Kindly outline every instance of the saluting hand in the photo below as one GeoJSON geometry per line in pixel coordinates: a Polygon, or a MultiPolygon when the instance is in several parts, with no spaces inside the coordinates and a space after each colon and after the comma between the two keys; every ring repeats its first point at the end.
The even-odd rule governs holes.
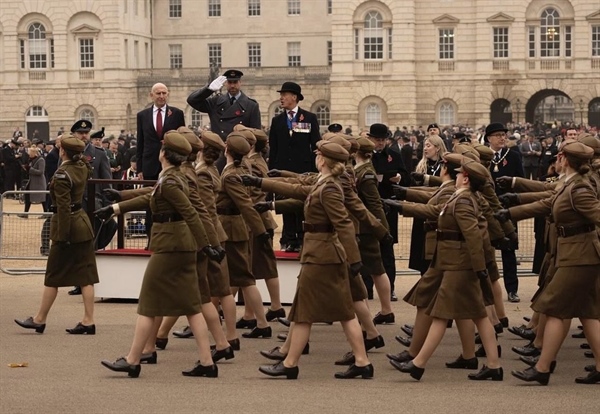
{"type": "Polygon", "coordinates": [[[243,174],[245,175],[240,175],[242,182],[244,186],[251,186],[259,188],[261,188],[262,182],[262,178],[251,175],[247,175],[243,174]]]}
{"type": "Polygon", "coordinates": [[[107,220],[111,218],[114,214],[114,210],[111,204],[110,206],[103,207],[95,211],[94,210],[94,215],[102,220],[107,220]]]}
{"type": "Polygon", "coordinates": [[[228,79],[224,76],[220,76],[213,80],[208,87],[210,90],[215,92],[220,90],[226,81],[228,79]]]}
{"type": "Polygon", "coordinates": [[[392,185],[392,189],[395,196],[397,200],[405,200],[406,198],[407,192],[407,188],[399,185],[392,185]]]}
{"type": "Polygon", "coordinates": [[[503,177],[498,177],[496,180],[496,184],[498,185],[500,189],[507,190],[511,188],[512,186],[513,177],[505,176],[501,176],[503,177]]]}
{"type": "Polygon", "coordinates": [[[102,192],[103,196],[108,200],[112,202],[119,202],[123,199],[122,198],[120,194],[120,191],[110,188],[106,188],[102,190],[102,192]]]}
{"type": "Polygon", "coordinates": [[[265,212],[273,209],[273,202],[259,202],[253,205],[254,209],[259,213],[263,213],[265,212]]]}
{"type": "Polygon", "coordinates": [[[505,223],[511,219],[511,215],[509,210],[507,209],[500,209],[493,214],[496,219],[501,223],[505,223]]]}

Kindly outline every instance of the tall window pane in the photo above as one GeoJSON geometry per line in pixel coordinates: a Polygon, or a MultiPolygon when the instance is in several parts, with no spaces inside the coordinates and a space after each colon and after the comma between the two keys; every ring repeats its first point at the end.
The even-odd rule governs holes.
{"type": "Polygon", "coordinates": [[[95,117],[94,112],[90,109],[84,109],[80,111],[79,115],[79,119],[85,120],[88,121],[93,124],[95,123],[95,117]]]}
{"type": "Polygon", "coordinates": [[[301,49],[300,42],[288,42],[287,46],[288,52],[288,66],[292,67],[295,66],[301,66],[301,49]]]}
{"type": "Polygon", "coordinates": [[[47,43],[45,27],[40,23],[34,23],[29,26],[28,35],[29,65],[29,69],[42,69],[47,68],[47,43]]]}
{"type": "Polygon", "coordinates": [[[80,57],[80,68],[94,68],[94,39],[79,39],[80,57]]]}
{"type": "Polygon", "coordinates": [[[440,104],[439,111],[439,123],[443,125],[450,125],[455,124],[455,113],[454,104],[447,102],[440,104]]]}
{"type": "Polygon", "coordinates": [[[566,26],[564,27],[565,33],[565,57],[571,57],[572,55],[572,27],[570,26],[566,26]]]}
{"type": "Polygon", "coordinates": [[[209,44],[208,47],[208,58],[209,64],[211,67],[213,66],[221,68],[222,64],[222,57],[221,44],[209,44]]]}
{"type": "Polygon", "coordinates": [[[365,126],[369,126],[375,123],[381,123],[381,110],[379,106],[375,103],[371,103],[367,105],[365,112],[365,126]]]}
{"type": "Polygon", "coordinates": [[[375,11],[370,11],[366,16],[364,22],[364,59],[383,59],[383,20],[381,14],[375,11]]]}
{"type": "Polygon", "coordinates": [[[191,113],[191,125],[195,128],[201,128],[202,126],[202,116],[201,112],[197,111],[196,109],[192,108],[191,113]]]}
{"type": "Polygon", "coordinates": [[[592,50],[592,56],[595,57],[600,57],[600,26],[592,26],[592,40],[591,44],[592,50]]]}
{"type": "Polygon", "coordinates": [[[289,0],[287,1],[288,5],[288,15],[300,15],[301,13],[300,4],[300,0],[289,0]]]}
{"type": "Polygon", "coordinates": [[[557,10],[553,8],[547,8],[542,13],[540,31],[540,57],[560,57],[560,29],[559,14],[557,10]]]}
{"type": "Polygon", "coordinates": [[[221,1],[219,0],[209,0],[208,3],[208,13],[209,17],[220,17],[221,15],[221,1]]]}
{"type": "Polygon", "coordinates": [[[536,56],[536,42],[535,33],[536,35],[535,27],[529,27],[528,34],[529,58],[535,58],[536,56]]]}
{"type": "Polygon", "coordinates": [[[175,69],[182,68],[182,45],[180,44],[170,44],[169,47],[170,69],[175,69]]]}
{"type": "Polygon", "coordinates": [[[326,105],[321,105],[317,107],[316,112],[317,119],[320,126],[328,126],[331,122],[330,114],[330,110],[328,106],[326,105]]]}
{"type": "Polygon", "coordinates": [[[248,0],[248,16],[260,16],[261,14],[261,7],[260,0],[248,0]]]}
{"type": "Polygon", "coordinates": [[[332,41],[328,41],[327,44],[327,59],[328,65],[332,66],[332,41]]]}
{"type": "Polygon", "coordinates": [[[439,29],[439,59],[454,59],[454,29],[439,29]]]}
{"type": "Polygon", "coordinates": [[[508,50],[509,46],[508,33],[508,27],[501,27],[499,28],[493,28],[493,40],[494,58],[508,58],[508,50]]]}
{"type": "Polygon", "coordinates": [[[249,43],[248,46],[248,55],[249,67],[260,67],[261,65],[261,44],[259,43],[249,43]]]}
{"type": "Polygon", "coordinates": [[[169,17],[172,18],[181,18],[182,16],[182,5],[181,0],[169,0],[169,17]]]}

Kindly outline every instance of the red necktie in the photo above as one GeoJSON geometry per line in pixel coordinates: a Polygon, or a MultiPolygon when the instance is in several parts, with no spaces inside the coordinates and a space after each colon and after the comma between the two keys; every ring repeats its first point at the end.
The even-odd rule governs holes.
{"type": "Polygon", "coordinates": [[[156,130],[158,137],[162,139],[162,131],[163,127],[162,114],[162,110],[163,109],[159,108],[157,113],[156,120],[156,130]]]}
{"type": "Polygon", "coordinates": [[[289,119],[292,121],[293,121],[295,113],[294,111],[289,111],[288,114],[289,119]]]}

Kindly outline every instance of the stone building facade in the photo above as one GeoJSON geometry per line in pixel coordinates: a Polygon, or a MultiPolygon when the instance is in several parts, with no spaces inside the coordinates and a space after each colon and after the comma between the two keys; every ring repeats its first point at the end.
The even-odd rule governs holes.
{"type": "Polygon", "coordinates": [[[302,85],[305,98],[301,106],[316,112],[323,126],[335,121],[356,130],[380,121],[392,126],[460,123],[478,126],[493,120],[520,122],[571,120],[600,126],[600,8],[597,0],[342,0],[25,0],[0,3],[0,139],[9,138],[17,125],[30,135],[37,128],[45,138],[54,136],[60,126],[69,127],[75,119],[86,118],[116,134],[121,129],[135,129],[135,114],[150,103],[148,95],[152,83],[163,82],[171,89],[170,103],[185,110],[187,123],[200,125],[208,121],[185,104],[187,94],[208,82],[212,70],[213,74],[234,67],[244,71],[243,90],[259,102],[265,127],[278,109],[278,86],[291,79],[302,85]]]}

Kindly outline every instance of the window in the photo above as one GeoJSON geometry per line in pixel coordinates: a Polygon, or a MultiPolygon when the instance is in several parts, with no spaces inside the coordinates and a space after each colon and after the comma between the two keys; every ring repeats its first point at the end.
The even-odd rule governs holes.
{"type": "Polygon", "coordinates": [[[288,5],[288,15],[301,15],[300,0],[289,0],[287,1],[288,5]]]}
{"type": "Polygon", "coordinates": [[[248,62],[249,62],[248,66],[251,67],[260,67],[261,65],[261,44],[259,43],[249,43],[248,46],[248,62]]]}
{"type": "Polygon", "coordinates": [[[46,38],[46,31],[44,26],[40,23],[32,23],[28,29],[28,42],[29,68],[32,69],[44,69],[48,67],[48,42],[46,38]]]}
{"type": "Polygon", "coordinates": [[[301,66],[301,63],[300,42],[288,42],[287,44],[288,56],[288,66],[292,67],[297,66],[301,66]]]}
{"type": "Polygon", "coordinates": [[[260,0],[248,0],[248,16],[260,16],[261,14],[261,7],[260,0]]]}
{"type": "Polygon", "coordinates": [[[180,44],[170,44],[169,47],[170,69],[177,69],[182,68],[182,45],[180,44]]]}
{"type": "Polygon", "coordinates": [[[493,29],[493,58],[508,58],[508,47],[509,43],[508,34],[508,27],[498,27],[493,29]]]}
{"type": "Polygon", "coordinates": [[[439,29],[439,59],[454,59],[454,29],[439,29]]]}
{"type": "Polygon", "coordinates": [[[86,108],[79,111],[78,119],[84,120],[88,121],[93,124],[95,123],[95,116],[94,112],[90,109],[86,108]]]}
{"type": "Polygon", "coordinates": [[[199,128],[203,127],[202,126],[202,113],[193,108],[191,110],[191,123],[192,127],[199,128]]]}
{"type": "Polygon", "coordinates": [[[592,26],[592,44],[591,42],[592,50],[592,56],[595,57],[600,57],[600,26],[592,26]]]}
{"type": "Polygon", "coordinates": [[[169,17],[172,18],[181,18],[182,16],[182,7],[181,0],[169,0],[169,17]]]}
{"type": "Polygon", "coordinates": [[[455,124],[455,108],[452,102],[442,102],[439,107],[438,112],[438,123],[442,125],[451,125],[455,124]]]}
{"type": "Polygon", "coordinates": [[[79,39],[80,68],[94,68],[94,39],[79,39]]]}
{"type": "Polygon", "coordinates": [[[332,41],[327,41],[327,61],[329,66],[333,65],[332,64],[332,41]]]}
{"type": "Polygon", "coordinates": [[[381,123],[381,108],[375,103],[371,103],[369,104],[368,104],[365,110],[365,126],[369,126],[375,123],[381,123]]]}
{"type": "Polygon", "coordinates": [[[557,10],[553,8],[547,8],[542,12],[540,30],[540,57],[560,57],[560,35],[559,14],[557,10]]]}
{"type": "Polygon", "coordinates": [[[370,11],[366,16],[364,20],[364,60],[375,59],[383,59],[383,20],[381,14],[375,11],[370,11]]]}
{"type": "Polygon", "coordinates": [[[565,57],[571,57],[572,55],[572,30],[571,26],[566,26],[564,27],[565,33],[565,57]]]}
{"type": "Polygon", "coordinates": [[[34,106],[29,109],[27,113],[27,117],[47,117],[48,115],[47,111],[42,107],[40,106],[34,106]]]}
{"type": "Polygon", "coordinates": [[[324,104],[318,106],[315,111],[317,117],[318,123],[321,126],[327,126],[331,124],[330,111],[329,106],[328,106],[324,104]]]}
{"type": "Polygon", "coordinates": [[[284,112],[284,110],[280,105],[279,101],[278,101],[272,105],[274,106],[273,110],[273,116],[271,117],[274,117],[278,115],[283,112],[284,112]]]}
{"type": "Polygon", "coordinates": [[[214,67],[212,66],[220,68],[222,65],[222,59],[221,44],[209,44],[208,47],[208,58],[209,66],[214,67]]]}
{"type": "Polygon", "coordinates": [[[360,48],[359,43],[359,29],[355,29],[354,32],[354,44],[355,42],[354,49],[354,55],[355,60],[358,60],[359,58],[359,52],[360,48]]]}
{"type": "Polygon", "coordinates": [[[388,28],[387,30],[388,34],[388,59],[392,60],[392,42],[393,38],[392,33],[392,28],[388,28]]]}
{"type": "Polygon", "coordinates": [[[529,57],[531,58],[535,58],[536,56],[536,34],[535,27],[529,27],[528,32],[529,57]]]}
{"type": "Polygon", "coordinates": [[[331,15],[332,14],[333,0],[327,0],[327,14],[331,15]]]}
{"type": "Polygon", "coordinates": [[[221,15],[221,1],[219,0],[209,0],[208,3],[208,13],[209,17],[220,17],[221,15]]]}

